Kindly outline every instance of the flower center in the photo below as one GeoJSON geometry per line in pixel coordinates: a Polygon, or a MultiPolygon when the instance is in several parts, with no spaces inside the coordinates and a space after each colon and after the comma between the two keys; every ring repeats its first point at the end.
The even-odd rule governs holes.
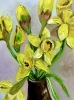
{"type": "Polygon", "coordinates": [[[53,42],[49,39],[47,39],[43,41],[41,45],[42,50],[45,52],[47,52],[51,50],[53,46],[53,42]]]}
{"type": "Polygon", "coordinates": [[[33,67],[33,60],[29,58],[26,58],[24,61],[25,66],[31,68],[33,67]]]}

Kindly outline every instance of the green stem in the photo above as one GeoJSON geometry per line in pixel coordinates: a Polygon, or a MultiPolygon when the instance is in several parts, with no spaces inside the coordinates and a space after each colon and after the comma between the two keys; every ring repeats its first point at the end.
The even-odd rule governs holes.
{"type": "Polygon", "coordinates": [[[42,33],[46,25],[46,23],[47,22],[43,21],[42,25],[39,35],[40,39],[42,34],[42,33]]]}
{"type": "MultiPolygon", "coordinates": [[[[52,65],[57,61],[64,51],[66,44],[66,40],[63,40],[63,42],[59,52],[58,51],[57,56],[56,54],[52,61],[52,65]]],[[[49,67],[49,66],[48,65],[48,67],[49,67]]]]}
{"type": "Polygon", "coordinates": [[[9,49],[14,58],[17,59],[17,53],[10,43],[10,40],[9,43],[9,49]]]}

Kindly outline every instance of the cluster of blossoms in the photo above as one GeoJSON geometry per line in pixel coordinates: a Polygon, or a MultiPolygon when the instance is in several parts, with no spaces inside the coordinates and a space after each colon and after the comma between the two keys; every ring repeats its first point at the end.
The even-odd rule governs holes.
{"type": "MultiPolygon", "coordinates": [[[[12,82],[6,81],[4,80],[0,82],[0,90],[1,92],[5,92],[7,93],[5,97],[4,96],[4,100],[25,100],[25,92],[21,90],[22,87],[26,80],[32,80],[37,81],[41,80],[45,78],[47,79],[49,85],[51,84],[50,79],[50,77],[53,77],[62,87],[65,93],[69,96],[69,94],[62,80],[56,75],[51,73],[50,70],[50,66],[59,58],[63,51],[66,43],[73,49],[74,49],[74,30],[74,24],[73,22],[74,18],[73,13],[71,8],[72,2],[72,0],[62,0],[64,1],[58,0],[57,3],[56,7],[57,11],[57,16],[51,18],[54,1],[52,0],[40,0],[39,4],[38,5],[38,15],[42,26],[40,32],[38,36],[36,34],[32,34],[31,29],[31,18],[28,10],[26,7],[19,4],[16,9],[16,15],[19,25],[16,25],[16,29],[12,36],[11,37],[12,25],[12,21],[8,14],[6,17],[2,16],[0,18],[0,40],[5,40],[10,51],[13,56],[19,64],[20,67],[19,68],[16,74],[16,83],[14,84],[10,83],[12,82]],[[58,35],[57,39],[53,39],[51,35],[51,33],[46,26],[48,24],[56,24],[58,27],[58,29],[57,33],[58,35]],[[20,52],[20,48],[22,44],[25,40],[26,37],[28,39],[28,43],[26,44],[23,52],[20,52]]],[[[52,85],[51,86],[51,92],[55,100],[59,100],[59,97],[55,92],[52,85]]]]}

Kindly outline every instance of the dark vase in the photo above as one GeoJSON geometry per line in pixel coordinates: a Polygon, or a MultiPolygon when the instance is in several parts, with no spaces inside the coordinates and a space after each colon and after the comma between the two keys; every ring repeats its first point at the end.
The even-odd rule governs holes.
{"type": "Polygon", "coordinates": [[[28,99],[26,100],[52,100],[52,99],[48,90],[47,84],[46,80],[36,81],[30,81],[29,79],[28,84],[28,99]]]}

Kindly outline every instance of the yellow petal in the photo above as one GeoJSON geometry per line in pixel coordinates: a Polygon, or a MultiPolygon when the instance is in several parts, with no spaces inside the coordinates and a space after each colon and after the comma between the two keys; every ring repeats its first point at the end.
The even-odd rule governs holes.
{"type": "Polygon", "coordinates": [[[44,61],[49,65],[51,65],[51,63],[55,55],[56,54],[54,50],[51,51],[44,54],[44,61]]]}
{"type": "Polygon", "coordinates": [[[51,65],[51,58],[50,60],[51,56],[47,53],[45,53],[44,56],[44,62],[45,60],[46,64],[51,65]]]}
{"type": "Polygon", "coordinates": [[[16,78],[17,81],[29,75],[30,71],[30,68],[26,67],[20,67],[17,73],[16,78]]]}
{"type": "Polygon", "coordinates": [[[73,24],[74,26],[74,16],[72,16],[69,21],[68,24],[73,24]]]}
{"type": "Polygon", "coordinates": [[[61,41],[65,39],[68,35],[68,25],[67,24],[63,24],[59,27],[58,32],[59,39],[61,40],[61,41]]]}
{"type": "Polygon", "coordinates": [[[11,100],[11,99],[8,94],[6,94],[3,100],[11,100]]]}
{"type": "Polygon", "coordinates": [[[73,37],[74,37],[74,25],[70,24],[69,27],[69,32],[68,36],[73,37]]]}
{"type": "Polygon", "coordinates": [[[54,49],[59,49],[61,47],[62,43],[63,42],[61,42],[57,40],[58,41],[54,41],[55,45],[54,44],[54,49]]]}
{"type": "Polygon", "coordinates": [[[62,19],[64,23],[68,23],[73,13],[71,9],[67,9],[69,10],[64,10],[62,14],[62,19]]]}
{"type": "Polygon", "coordinates": [[[27,43],[24,49],[24,56],[27,57],[32,58],[33,56],[33,54],[34,52],[28,44],[27,43]]]}
{"type": "Polygon", "coordinates": [[[26,7],[19,4],[16,9],[16,16],[18,20],[19,21],[26,20],[28,18],[29,14],[29,12],[27,8],[26,7]]]}
{"type": "Polygon", "coordinates": [[[4,17],[4,21],[5,27],[9,34],[10,32],[11,34],[12,28],[12,21],[9,15],[6,15],[5,19],[4,17]]]}
{"type": "Polygon", "coordinates": [[[42,60],[38,59],[40,60],[36,60],[35,66],[40,69],[44,70],[44,71],[49,73],[49,69],[42,60]]]}
{"type": "Polygon", "coordinates": [[[33,58],[40,58],[42,56],[43,52],[41,49],[42,48],[38,48],[35,52],[33,56],[33,58]]]}
{"type": "Polygon", "coordinates": [[[42,33],[41,40],[43,40],[50,37],[50,31],[46,28],[45,27],[42,33]]]}
{"type": "Polygon", "coordinates": [[[38,36],[31,34],[32,35],[28,35],[28,39],[31,44],[36,47],[38,47],[41,42],[40,38],[38,36]]]}
{"type": "Polygon", "coordinates": [[[74,51],[74,36],[72,37],[67,37],[66,41],[67,40],[68,47],[69,45],[74,51]]]}
{"type": "Polygon", "coordinates": [[[20,65],[20,66],[24,66],[24,57],[25,59],[24,53],[18,53],[17,55],[17,59],[20,65]]]}
{"type": "Polygon", "coordinates": [[[12,84],[10,82],[6,81],[5,82],[4,80],[0,82],[0,92],[9,92],[9,91],[12,86],[12,84]]]}
{"type": "Polygon", "coordinates": [[[26,95],[24,94],[23,93],[21,90],[17,93],[17,99],[20,100],[26,100],[26,95]]]}
{"type": "Polygon", "coordinates": [[[53,18],[48,20],[48,24],[63,24],[63,23],[60,17],[58,16],[57,16],[53,17],[53,18]]]}

